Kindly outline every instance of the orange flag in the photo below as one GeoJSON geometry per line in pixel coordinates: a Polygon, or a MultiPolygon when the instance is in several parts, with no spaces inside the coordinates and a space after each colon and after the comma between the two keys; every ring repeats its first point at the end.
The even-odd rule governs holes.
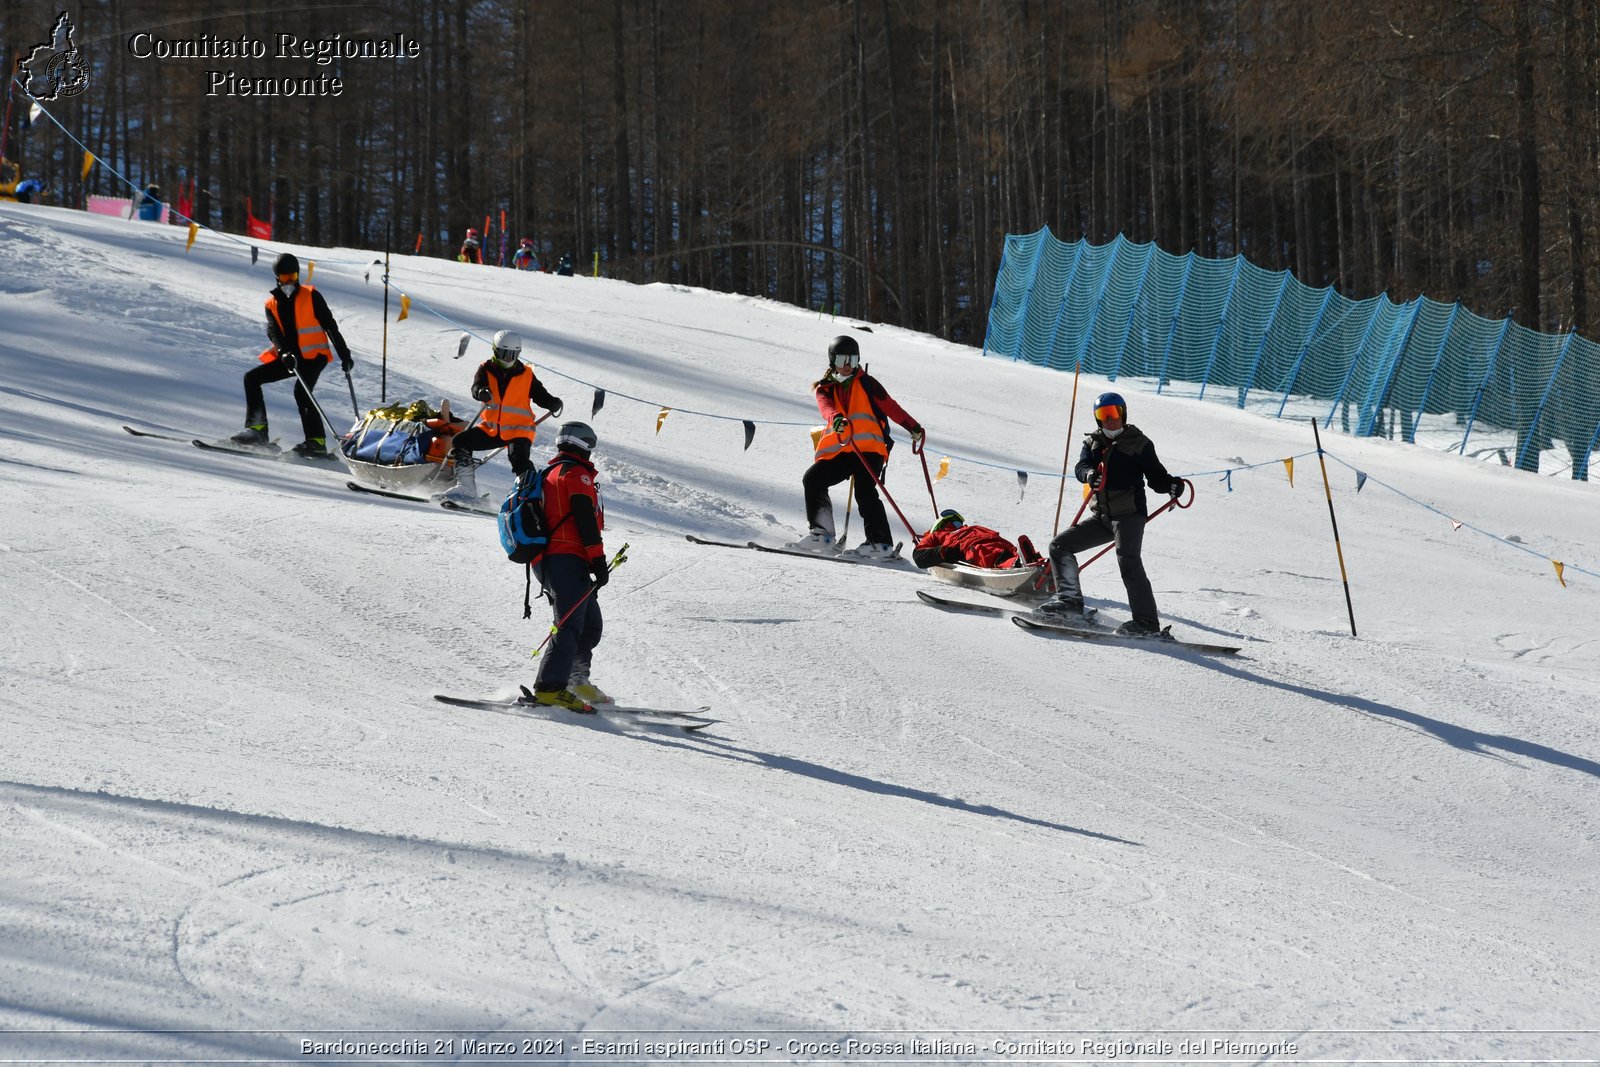
{"type": "Polygon", "coordinates": [[[948,475],[950,467],[950,461],[949,457],[943,457],[941,461],[934,479],[937,483],[948,475]]]}
{"type": "Polygon", "coordinates": [[[403,321],[408,317],[411,300],[409,296],[402,294],[400,303],[401,303],[400,311],[396,321],[403,321]]]}
{"type": "Polygon", "coordinates": [[[669,407],[662,407],[658,414],[656,425],[656,433],[659,434],[663,424],[671,410],[669,407]]]}
{"type": "Polygon", "coordinates": [[[191,249],[196,240],[199,228],[196,223],[191,222],[188,227],[188,236],[185,249],[186,253],[191,249]]]}
{"type": "Polygon", "coordinates": [[[1564,579],[1564,566],[1563,562],[1551,560],[1561,585],[1565,588],[1567,584],[1564,579]]]}
{"type": "Polygon", "coordinates": [[[1292,456],[1283,460],[1286,470],[1290,486],[1293,487],[1294,458],[1292,456]]]}

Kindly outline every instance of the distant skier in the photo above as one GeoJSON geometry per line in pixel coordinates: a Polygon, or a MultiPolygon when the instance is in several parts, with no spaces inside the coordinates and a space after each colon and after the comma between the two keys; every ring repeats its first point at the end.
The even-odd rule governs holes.
{"type": "Polygon", "coordinates": [[[1057,588],[1056,595],[1037,609],[1041,614],[1070,622],[1083,622],[1084,605],[1076,553],[1114,541],[1116,556],[1133,618],[1118,628],[1117,633],[1140,636],[1160,633],[1158,609],[1140,554],[1148,513],[1144,485],[1177,499],[1183,492],[1184,480],[1170,475],[1156,454],[1155,446],[1138,428],[1126,422],[1127,405],[1120,393],[1106,392],[1096,399],[1094,413],[1097,429],[1086,436],[1074,471],[1079,481],[1092,486],[1092,515],[1056,536],[1048,548],[1057,588]]]}
{"type": "Polygon", "coordinates": [[[1015,545],[992,529],[966,524],[961,514],[952,509],[944,509],[930,529],[918,538],[912,558],[915,565],[924,569],[941,564],[965,563],[980,568],[1000,569],[1030,566],[1041,559],[1026,534],[1019,536],[1015,545]]]}
{"type": "Polygon", "coordinates": [[[555,272],[559,276],[572,276],[574,272],[573,267],[573,261],[570,253],[562,256],[555,272]]]}
{"type": "Polygon", "coordinates": [[[829,372],[813,385],[816,403],[828,429],[817,439],[813,463],[803,476],[804,502],[810,533],[791,546],[812,551],[834,551],[835,529],[829,487],[853,479],[854,493],[863,521],[866,541],[850,554],[869,559],[886,559],[893,556],[889,522],[873,478],[881,476],[891,448],[887,419],[892,419],[910,432],[914,449],[925,435],[921,425],[899,406],[876,379],[862,371],[859,347],[853,336],[838,336],[829,344],[829,372]]]}
{"type": "Polygon", "coordinates": [[[261,386],[297,376],[294,394],[301,418],[305,439],[292,450],[303,457],[327,457],[325,426],[309,393],[336,351],[343,371],[348,375],[353,365],[352,355],[321,293],[311,286],[298,284],[299,264],[294,254],[284,253],[275,259],[274,270],[278,283],[265,300],[267,332],[271,347],[260,355],[262,365],[245,373],[246,428],[230,439],[241,445],[264,445],[269,441],[267,413],[261,386]]]}
{"type": "Polygon", "coordinates": [[[515,269],[526,271],[539,271],[539,263],[534,248],[534,242],[529,238],[522,238],[519,247],[513,256],[512,264],[515,269]]]}
{"type": "Polygon", "coordinates": [[[142,193],[137,208],[139,219],[143,221],[160,221],[162,208],[159,186],[151,183],[142,193]]]}
{"type": "Polygon", "coordinates": [[[555,416],[564,408],[563,402],[552,394],[538,381],[533,369],[520,361],[521,337],[512,330],[501,330],[494,336],[492,356],[477,368],[470,394],[484,405],[473,426],[453,437],[452,450],[457,484],[443,496],[464,503],[478,503],[473,452],[506,447],[511,468],[519,476],[532,470],[531,447],[536,437],[535,402],[555,416]]]}
{"type": "Polygon", "coordinates": [[[465,262],[482,263],[481,245],[478,233],[475,229],[469,228],[459,249],[457,258],[459,262],[465,262]]]}
{"type": "Polygon", "coordinates": [[[545,479],[543,490],[548,546],[536,569],[552,602],[553,618],[560,625],[539,670],[534,689],[535,703],[581,712],[592,711],[592,704],[609,702],[610,698],[590,682],[593,653],[602,638],[603,626],[599,592],[609,581],[608,561],[603,543],[604,508],[591,455],[598,442],[594,430],[582,422],[567,422],[560,427],[556,439],[557,455],[544,470],[523,475],[545,479]]]}

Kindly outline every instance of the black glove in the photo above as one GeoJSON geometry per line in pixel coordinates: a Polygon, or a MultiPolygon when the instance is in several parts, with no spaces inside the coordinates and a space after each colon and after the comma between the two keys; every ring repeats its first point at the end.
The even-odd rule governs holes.
{"type": "Polygon", "coordinates": [[[489,388],[485,385],[474,389],[471,394],[474,400],[484,403],[488,403],[490,399],[491,395],[489,388]]]}
{"type": "Polygon", "coordinates": [[[558,417],[564,409],[564,402],[559,398],[552,397],[553,402],[553,406],[547,409],[551,417],[558,417]]]}
{"type": "Polygon", "coordinates": [[[914,426],[910,429],[911,441],[914,450],[920,449],[925,437],[925,431],[919,424],[914,426]]]}
{"type": "Polygon", "coordinates": [[[296,358],[292,353],[284,352],[279,352],[279,360],[284,369],[292,373],[296,367],[296,358]]]}
{"type": "Polygon", "coordinates": [[[610,576],[610,571],[607,565],[602,561],[597,563],[595,569],[592,573],[593,586],[596,591],[608,584],[610,576]]]}
{"type": "Polygon", "coordinates": [[[946,564],[954,564],[961,561],[962,555],[960,549],[955,546],[942,546],[939,551],[939,555],[942,562],[946,564]]]}
{"type": "Polygon", "coordinates": [[[352,369],[354,361],[351,355],[344,353],[339,356],[340,365],[343,372],[348,375],[352,369]]]}
{"type": "Polygon", "coordinates": [[[846,417],[842,414],[836,414],[831,421],[831,428],[834,433],[843,433],[848,425],[846,417]]]}
{"type": "Polygon", "coordinates": [[[1172,499],[1176,500],[1183,494],[1186,484],[1184,480],[1180,478],[1173,478],[1169,490],[1169,494],[1172,499]]]}

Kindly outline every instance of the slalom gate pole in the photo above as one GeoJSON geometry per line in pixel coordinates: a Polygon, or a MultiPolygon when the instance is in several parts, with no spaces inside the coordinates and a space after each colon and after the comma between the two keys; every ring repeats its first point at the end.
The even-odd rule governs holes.
{"type": "Polygon", "coordinates": [[[1352,637],[1357,636],[1357,632],[1345,562],[1343,556],[1331,492],[1327,475],[1323,449],[1320,442],[1320,433],[1314,416],[1311,420],[1329,511],[1332,530],[1350,622],[1352,637]]]}
{"type": "MultiPolygon", "coordinates": [[[[871,469],[864,456],[851,440],[849,443],[852,450],[856,455],[864,468],[898,515],[914,541],[919,536],[904,515],[878,476],[871,469]]],[[[887,463],[887,456],[885,462],[885,471],[887,463]]]]}
{"type": "MultiPolygon", "coordinates": [[[[1146,518],[1146,524],[1154,520],[1164,512],[1175,506],[1181,509],[1186,509],[1193,505],[1195,497],[1195,489],[1192,481],[1185,479],[1178,479],[1187,485],[1189,490],[1189,503],[1180,503],[1178,498],[1171,498],[1164,504],[1146,518]]],[[[1115,547],[1115,541],[1103,547],[1087,561],[1080,566],[1080,571],[1100,558],[1115,547]]]]}
{"type": "MultiPolygon", "coordinates": [[[[599,587],[592,584],[589,589],[553,624],[545,638],[531,654],[530,658],[537,658],[559,631],[568,619],[599,587]]],[[[627,561],[626,553],[629,547],[629,543],[624,543],[610,561],[607,566],[608,571],[613,571],[627,561]]]]}
{"type": "MultiPolygon", "coordinates": [[[[1071,405],[1069,409],[1069,421],[1063,460],[1062,477],[1054,523],[1052,538],[1060,531],[1059,521],[1063,503],[1067,472],[1070,462],[1072,443],[1072,430],[1075,414],[1076,397],[1081,369],[1081,358],[1075,365],[1071,405]]],[[[1078,513],[1081,517],[1082,507],[1078,513]]],[[[1077,521],[1075,517],[1073,525],[1077,521]]]]}
{"type": "Polygon", "coordinates": [[[913,453],[918,456],[921,462],[935,518],[939,518],[940,512],[934,495],[933,484],[928,468],[925,452],[926,435],[924,434],[921,441],[913,444],[913,453]]]}

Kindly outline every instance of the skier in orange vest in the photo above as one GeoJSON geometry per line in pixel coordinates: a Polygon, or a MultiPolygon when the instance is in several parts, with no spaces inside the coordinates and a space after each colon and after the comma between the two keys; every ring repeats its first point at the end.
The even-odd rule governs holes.
{"type": "Polygon", "coordinates": [[[536,435],[535,402],[555,416],[564,408],[563,401],[551,394],[538,380],[532,368],[519,361],[523,342],[516,332],[502,329],[494,336],[492,356],[478,367],[470,394],[485,405],[471,428],[455,435],[452,446],[457,485],[444,494],[445,498],[463,503],[479,502],[472,452],[507,447],[509,464],[516,476],[533,469],[530,454],[536,435]]]}
{"type": "Polygon", "coordinates": [[[261,364],[243,375],[247,412],[245,429],[230,438],[237,445],[266,446],[269,442],[268,421],[262,385],[298,376],[294,393],[305,437],[292,451],[304,457],[318,458],[328,456],[324,423],[309,393],[336,352],[343,370],[348,374],[354,361],[322,294],[309,285],[300,285],[298,259],[287,251],[276,258],[274,269],[278,284],[265,299],[267,331],[271,347],[260,355],[261,364]]]}

